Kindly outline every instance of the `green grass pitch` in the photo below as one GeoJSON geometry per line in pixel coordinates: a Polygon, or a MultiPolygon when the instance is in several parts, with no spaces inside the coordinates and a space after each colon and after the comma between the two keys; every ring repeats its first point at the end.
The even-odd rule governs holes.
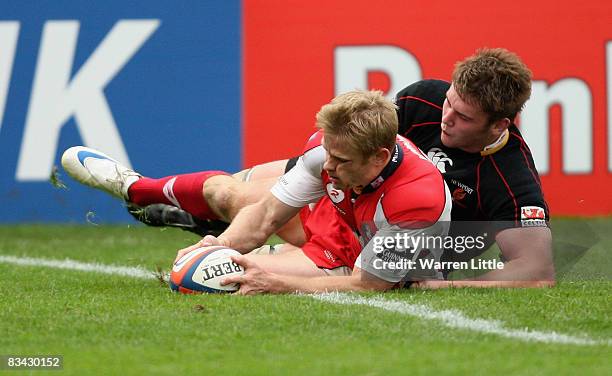
{"type": "MultiPolygon", "coordinates": [[[[561,375],[565,374],[612,375],[611,279],[612,219],[568,220],[552,222],[558,249],[559,283],[552,289],[458,289],[434,291],[396,291],[383,294],[354,294],[367,299],[378,297],[411,305],[424,305],[435,311],[453,310],[468,318],[502,322],[506,329],[552,332],[598,341],[595,345],[531,342],[506,336],[450,327],[439,320],[429,320],[373,307],[335,304],[297,295],[243,297],[224,295],[187,296],[173,293],[154,278],[143,279],[37,266],[22,266],[0,261],[0,355],[61,354],[64,358],[63,371],[0,371],[8,374],[125,375],[162,374],[183,375],[197,374],[258,375],[397,375],[464,374],[468,375],[527,374],[561,375]],[[585,244],[589,245],[579,252],[573,251],[585,244]]],[[[20,226],[0,226],[0,255],[76,261],[121,266],[139,266],[153,271],[158,265],[168,271],[176,250],[197,240],[195,236],[179,230],[163,230],[138,226],[20,226]]]]}

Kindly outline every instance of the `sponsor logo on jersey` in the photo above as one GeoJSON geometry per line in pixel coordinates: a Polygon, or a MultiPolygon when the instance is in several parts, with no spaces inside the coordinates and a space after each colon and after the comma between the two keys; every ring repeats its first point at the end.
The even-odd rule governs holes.
{"type": "Polygon", "coordinates": [[[427,156],[438,169],[442,173],[446,173],[446,162],[449,166],[453,166],[453,162],[448,156],[445,152],[438,148],[433,148],[428,151],[427,156]]]}
{"type": "Polygon", "coordinates": [[[334,188],[332,183],[327,183],[326,188],[328,195],[333,203],[339,203],[343,201],[345,197],[345,195],[343,191],[342,190],[338,190],[334,188]]]}
{"type": "Polygon", "coordinates": [[[397,145],[395,147],[394,153],[392,157],[392,162],[394,162],[394,163],[398,162],[399,153],[399,149],[397,145]]]}
{"type": "Polygon", "coordinates": [[[455,179],[451,179],[451,183],[459,187],[466,193],[471,195],[474,191],[475,190],[455,179]]]}
{"type": "Polygon", "coordinates": [[[521,209],[521,224],[525,227],[529,227],[546,226],[545,217],[545,211],[543,208],[536,206],[522,206],[521,209]]]}

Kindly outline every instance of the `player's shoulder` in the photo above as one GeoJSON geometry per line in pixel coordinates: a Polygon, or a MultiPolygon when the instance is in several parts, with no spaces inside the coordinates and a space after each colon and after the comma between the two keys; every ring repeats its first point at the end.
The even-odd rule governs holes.
{"type": "Polygon", "coordinates": [[[443,179],[436,179],[429,176],[424,176],[423,178],[404,183],[386,191],[381,200],[383,210],[390,223],[414,222],[431,223],[438,221],[445,207],[447,198],[445,192],[443,179]]]}
{"type": "Polygon", "coordinates": [[[306,142],[303,149],[302,154],[306,153],[310,150],[322,145],[323,136],[323,132],[322,130],[318,130],[312,134],[306,142]]]}
{"type": "Polygon", "coordinates": [[[396,222],[411,220],[434,222],[438,219],[445,205],[446,199],[444,179],[439,171],[422,153],[418,148],[414,147],[414,150],[404,150],[404,158],[401,165],[385,188],[385,192],[381,201],[384,210],[388,217],[396,222]]]}
{"type": "Polygon", "coordinates": [[[416,129],[421,131],[439,132],[439,123],[441,119],[442,108],[450,83],[439,80],[423,80],[413,83],[396,94],[395,102],[398,107],[397,113],[398,115],[399,128],[398,133],[406,135],[416,129]]]}
{"type": "Polygon", "coordinates": [[[431,174],[442,178],[440,173],[431,161],[419,147],[411,140],[398,134],[396,141],[400,146],[403,152],[403,157],[400,175],[405,176],[407,175],[413,178],[423,175],[427,175],[431,174]]]}
{"type": "Polygon", "coordinates": [[[447,92],[450,87],[450,83],[446,81],[434,79],[427,79],[425,80],[421,80],[411,84],[398,92],[395,99],[397,104],[409,104],[429,106],[440,109],[441,106],[447,92]]]}
{"type": "Polygon", "coordinates": [[[302,154],[296,163],[296,166],[302,166],[299,168],[304,168],[310,175],[319,176],[323,169],[323,165],[325,161],[325,151],[322,145],[323,137],[323,131],[319,130],[311,135],[305,145],[302,154]]]}

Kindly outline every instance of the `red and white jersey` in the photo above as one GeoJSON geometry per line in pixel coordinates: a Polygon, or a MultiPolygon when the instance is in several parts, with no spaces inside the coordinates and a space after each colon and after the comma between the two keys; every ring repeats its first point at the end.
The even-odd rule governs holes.
{"type": "MultiPolygon", "coordinates": [[[[382,260],[388,262],[396,262],[406,258],[433,257],[437,260],[441,254],[442,249],[428,249],[427,253],[421,249],[403,247],[407,242],[401,242],[394,246],[390,246],[390,238],[399,239],[428,235],[443,235],[447,232],[450,219],[451,200],[449,191],[439,171],[415,145],[404,137],[398,135],[391,160],[379,175],[363,189],[362,193],[357,195],[352,189],[338,190],[334,188],[327,173],[323,168],[326,157],[326,152],[321,144],[323,135],[320,130],[310,138],[295,167],[282,176],[272,189],[273,195],[286,204],[295,207],[302,207],[314,202],[327,195],[341,217],[353,230],[358,236],[363,249],[354,265],[392,283],[402,280],[412,270],[382,268],[382,260]]],[[[415,270],[411,277],[417,278],[419,270],[415,270]]]]}

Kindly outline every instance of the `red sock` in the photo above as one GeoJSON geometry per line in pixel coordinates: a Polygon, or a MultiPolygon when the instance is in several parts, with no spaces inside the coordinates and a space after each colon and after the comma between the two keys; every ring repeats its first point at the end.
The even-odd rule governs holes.
{"type": "Polygon", "coordinates": [[[128,190],[130,201],[140,206],[144,206],[152,204],[161,203],[172,205],[181,208],[196,217],[202,219],[218,219],[204,199],[202,191],[203,183],[210,177],[218,175],[228,175],[228,173],[221,171],[205,171],[203,172],[170,176],[158,179],[154,179],[143,177],[131,185],[128,190]]]}

